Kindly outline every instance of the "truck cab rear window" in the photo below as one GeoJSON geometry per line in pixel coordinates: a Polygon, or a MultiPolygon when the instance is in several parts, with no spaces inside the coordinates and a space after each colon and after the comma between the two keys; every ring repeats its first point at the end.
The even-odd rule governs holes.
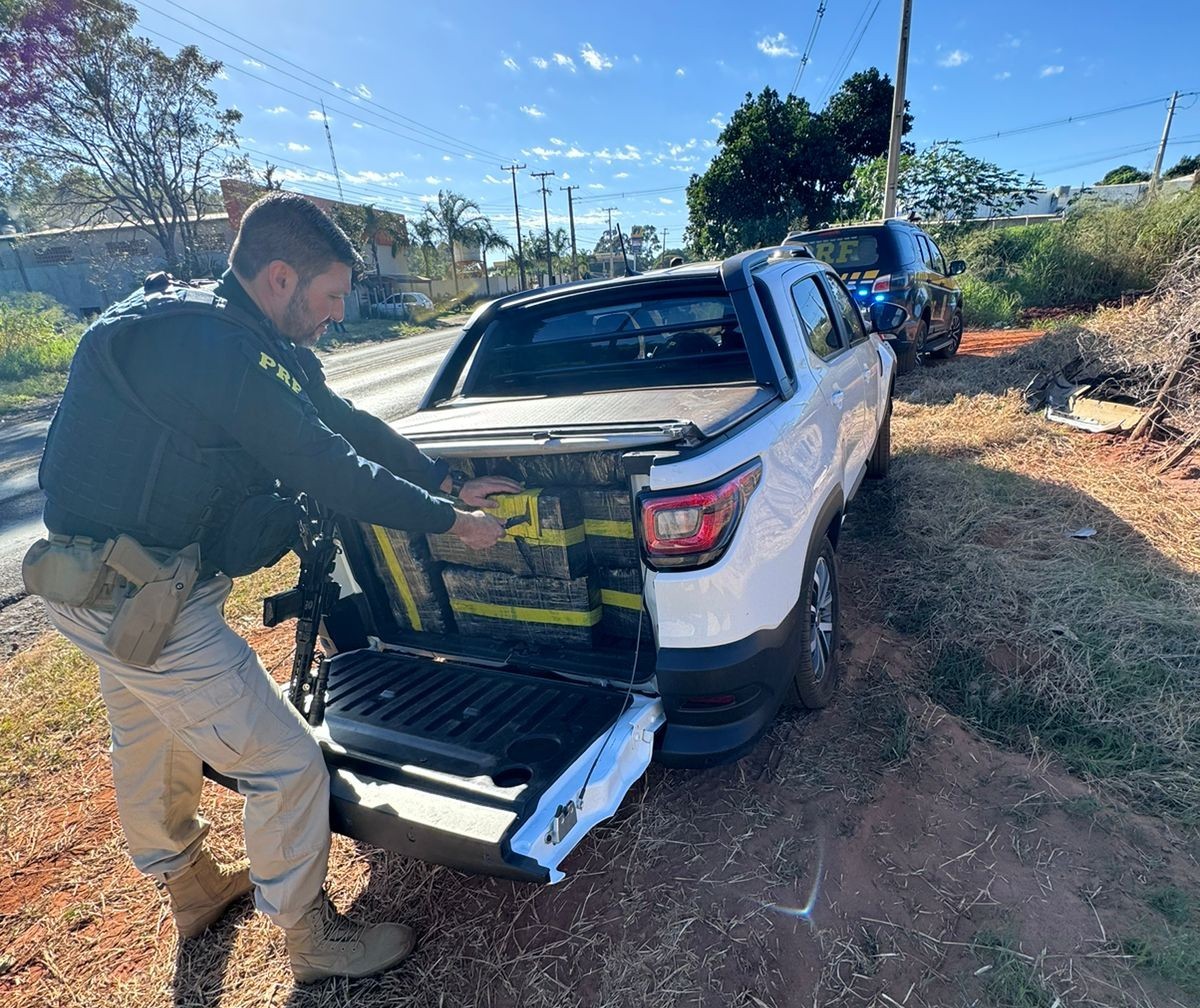
{"type": "Polygon", "coordinates": [[[467,395],[497,395],[558,394],[673,385],[713,384],[752,379],[750,361],[731,301],[724,294],[692,297],[649,298],[567,309],[562,304],[540,311],[525,310],[502,313],[486,329],[463,388],[467,395]]]}

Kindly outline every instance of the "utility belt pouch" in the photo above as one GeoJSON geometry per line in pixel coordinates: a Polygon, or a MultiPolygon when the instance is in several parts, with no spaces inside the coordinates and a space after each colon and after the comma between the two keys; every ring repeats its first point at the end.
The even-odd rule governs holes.
{"type": "Polygon", "coordinates": [[[55,602],[86,607],[96,602],[106,585],[110,572],[104,561],[104,555],[110,542],[98,543],[89,538],[64,536],[55,534],[46,539],[39,539],[27,551],[22,562],[22,577],[27,593],[55,602]]]}
{"type": "Polygon", "coordinates": [[[156,662],[198,577],[201,563],[199,545],[193,543],[161,562],[129,536],[122,535],[110,543],[103,561],[130,582],[132,592],[120,601],[115,616],[104,638],[105,645],[114,657],[133,666],[150,667],[156,662]]]}

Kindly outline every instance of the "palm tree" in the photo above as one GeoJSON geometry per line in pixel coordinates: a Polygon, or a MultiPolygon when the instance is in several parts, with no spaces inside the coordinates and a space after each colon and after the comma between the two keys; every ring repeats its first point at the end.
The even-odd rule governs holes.
{"type": "Polygon", "coordinates": [[[451,269],[456,296],[459,290],[457,263],[455,255],[455,242],[464,239],[468,231],[478,225],[488,223],[476,202],[454,192],[438,190],[436,205],[426,206],[425,212],[433,233],[445,240],[449,250],[451,269]]]}
{"type": "Polygon", "coordinates": [[[484,219],[481,223],[475,225],[466,231],[464,236],[471,245],[477,245],[481,252],[486,294],[490,295],[490,280],[487,262],[487,253],[502,250],[512,251],[512,246],[508,239],[496,231],[489,220],[484,219]]]}

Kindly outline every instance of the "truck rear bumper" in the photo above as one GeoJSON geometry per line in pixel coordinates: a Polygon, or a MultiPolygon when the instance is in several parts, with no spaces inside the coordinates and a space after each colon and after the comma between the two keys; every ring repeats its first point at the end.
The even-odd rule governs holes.
{"type": "Polygon", "coordinates": [[[654,758],[667,766],[702,767],[733,761],[749,750],[767,729],[787,697],[793,677],[801,640],[803,607],[799,600],[779,627],[759,631],[739,641],[710,648],[668,648],[658,651],[656,677],[667,720],[654,758]]]}

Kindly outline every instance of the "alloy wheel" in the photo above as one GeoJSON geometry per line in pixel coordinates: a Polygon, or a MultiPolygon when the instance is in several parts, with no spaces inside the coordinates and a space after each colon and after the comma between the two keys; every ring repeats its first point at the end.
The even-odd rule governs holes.
{"type": "Polygon", "coordinates": [[[810,639],[812,676],[815,682],[823,681],[829,668],[834,642],[834,624],[833,619],[834,601],[831,570],[824,556],[817,558],[810,591],[810,639]]]}

